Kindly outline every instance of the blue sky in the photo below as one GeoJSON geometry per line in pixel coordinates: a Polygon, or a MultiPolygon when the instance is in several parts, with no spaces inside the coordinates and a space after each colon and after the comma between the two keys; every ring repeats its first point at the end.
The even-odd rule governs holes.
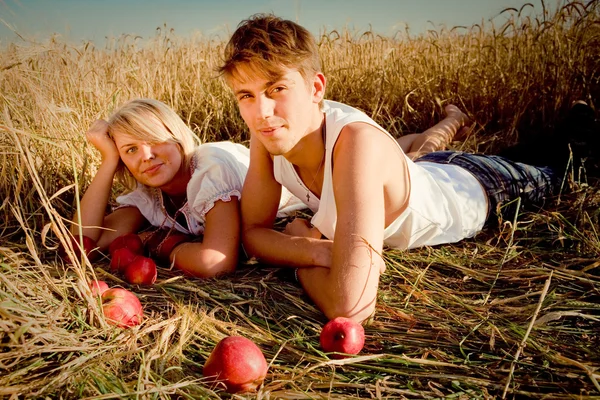
{"type": "MultiPolygon", "coordinates": [[[[53,34],[58,34],[67,41],[78,42],[88,40],[103,41],[105,37],[117,37],[123,34],[135,34],[146,38],[154,35],[157,27],[167,24],[167,28],[173,28],[178,35],[185,36],[197,31],[206,36],[227,38],[241,20],[257,12],[272,12],[279,16],[297,21],[316,34],[324,30],[348,28],[353,31],[366,31],[370,24],[377,33],[388,35],[403,29],[407,23],[411,33],[417,34],[432,26],[429,21],[437,26],[444,25],[450,27],[460,25],[470,26],[495,17],[494,21],[498,26],[506,18],[497,14],[507,7],[519,8],[528,1],[522,0],[174,0],[170,1],[152,0],[0,0],[0,43],[19,42],[19,38],[5,24],[11,25],[21,36],[43,41],[53,34]]],[[[541,0],[530,0],[535,8],[526,7],[537,14],[542,11],[541,0]]],[[[556,4],[556,0],[546,0],[547,3],[556,4]]]]}

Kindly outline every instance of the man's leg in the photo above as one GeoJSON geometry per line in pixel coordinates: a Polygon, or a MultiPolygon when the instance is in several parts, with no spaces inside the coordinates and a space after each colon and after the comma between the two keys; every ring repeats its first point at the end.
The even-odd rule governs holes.
{"type": "Polygon", "coordinates": [[[441,121],[432,127],[419,134],[411,134],[405,135],[397,139],[398,142],[408,157],[414,160],[425,154],[446,149],[450,142],[456,139],[460,140],[467,135],[471,127],[469,126],[470,122],[469,118],[457,107],[453,105],[449,105],[445,107],[446,117],[441,121]]]}
{"type": "Polygon", "coordinates": [[[479,181],[487,194],[489,207],[488,218],[494,213],[498,213],[505,219],[512,220],[517,212],[524,208],[538,208],[543,206],[547,199],[558,193],[562,177],[550,168],[538,167],[509,160],[498,156],[447,151],[443,152],[435,152],[422,157],[416,162],[431,162],[455,165],[467,170],[479,181]],[[520,208],[518,208],[516,200],[520,198],[520,208]]]}

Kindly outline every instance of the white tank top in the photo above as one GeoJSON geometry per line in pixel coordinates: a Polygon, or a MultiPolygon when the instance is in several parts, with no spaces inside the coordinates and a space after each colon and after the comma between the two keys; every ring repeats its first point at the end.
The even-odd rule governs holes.
{"type": "Polygon", "coordinates": [[[349,123],[360,122],[368,123],[390,137],[405,157],[410,177],[410,182],[408,206],[402,214],[386,227],[384,234],[384,245],[394,248],[404,249],[455,242],[467,237],[473,237],[483,226],[487,216],[487,198],[481,185],[472,174],[462,168],[453,165],[424,162],[414,162],[406,157],[393,137],[363,112],[346,105],[331,101],[325,101],[323,109],[326,126],[326,150],[324,170],[324,179],[320,200],[313,194],[308,202],[305,201],[307,189],[290,162],[282,156],[274,156],[274,175],[276,180],[304,202],[314,213],[311,223],[327,238],[333,239],[337,218],[337,213],[332,181],[332,159],[333,149],[342,128],[349,123]]]}

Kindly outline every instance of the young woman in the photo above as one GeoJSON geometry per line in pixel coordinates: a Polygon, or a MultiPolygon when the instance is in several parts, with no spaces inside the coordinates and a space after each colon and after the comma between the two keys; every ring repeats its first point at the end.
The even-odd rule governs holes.
{"type": "MultiPolygon", "coordinates": [[[[93,239],[101,250],[106,249],[115,238],[128,233],[136,233],[149,224],[153,227],[140,235],[153,255],[195,277],[211,277],[233,271],[237,265],[240,245],[240,215],[239,200],[249,161],[248,149],[242,145],[229,142],[208,143],[202,144],[176,113],[162,102],[150,99],[137,99],[128,102],[118,109],[108,120],[96,120],[86,133],[87,140],[100,152],[102,159],[99,169],[81,200],[80,217],[76,214],[73,220],[72,233],[79,234],[80,227],[83,235],[93,239]],[[105,216],[114,177],[132,191],[117,198],[119,205],[111,214],[105,216]]],[[[305,206],[287,191],[282,192],[278,216],[283,216],[305,206]]]]}

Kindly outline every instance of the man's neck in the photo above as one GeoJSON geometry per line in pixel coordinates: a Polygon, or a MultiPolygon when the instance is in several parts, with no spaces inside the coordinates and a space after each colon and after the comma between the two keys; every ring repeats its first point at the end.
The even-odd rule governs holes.
{"type": "Polygon", "coordinates": [[[292,150],[284,155],[285,158],[297,168],[303,171],[313,172],[317,170],[323,159],[325,148],[325,138],[324,134],[325,130],[325,116],[320,110],[319,112],[318,118],[314,118],[316,122],[306,135],[297,143],[292,150]]]}

